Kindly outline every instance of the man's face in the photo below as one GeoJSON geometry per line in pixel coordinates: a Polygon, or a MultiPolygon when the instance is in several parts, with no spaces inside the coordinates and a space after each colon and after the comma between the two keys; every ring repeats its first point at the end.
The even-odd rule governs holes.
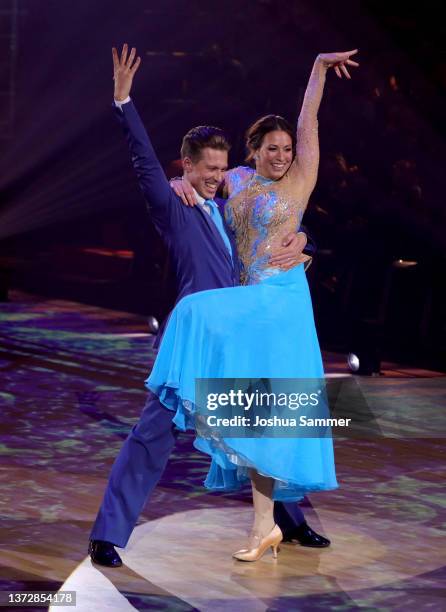
{"type": "Polygon", "coordinates": [[[228,152],[226,151],[207,147],[201,150],[201,158],[196,163],[187,157],[183,159],[183,166],[185,175],[200,196],[206,199],[214,199],[217,189],[224,179],[224,175],[228,167],[228,152]]]}

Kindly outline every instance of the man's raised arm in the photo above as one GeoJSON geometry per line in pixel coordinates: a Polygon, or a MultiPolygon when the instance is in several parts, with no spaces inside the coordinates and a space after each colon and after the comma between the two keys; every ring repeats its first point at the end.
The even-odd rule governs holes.
{"type": "Polygon", "coordinates": [[[120,58],[116,49],[112,49],[114,72],[114,98],[117,116],[123,128],[129,147],[133,166],[137,175],[139,184],[147,202],[153,220],[158,230],[162,232],[167,230],[174,222],[180,223],[184,216],[178,201],[172,191],[156,155],[144,126],[134,105],[130,99],[130,93],[134,76],[141,63],[141,57],[136,57],[136,49],[132,48],[129,55],[128,45],[124,44],[120,58]]]}

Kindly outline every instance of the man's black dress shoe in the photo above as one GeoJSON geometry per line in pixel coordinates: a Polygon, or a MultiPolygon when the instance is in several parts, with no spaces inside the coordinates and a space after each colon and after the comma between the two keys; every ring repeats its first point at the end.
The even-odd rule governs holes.
{"type": "Polygon", "coordinates": [[[330,540],[318,534],[305,522],[303,523],[291,530],[285,532],[283,540],[284,542],[296,540],[303,546],[321,548],[330,546],[330,540]]]}
{"type": "Polygon", "coordinates": [[[88,552],[93,562],[100,565],[110,567],[118,567],[122,566],[122,561],[119,555],[116,551],[113,544],[109,542],[100,540],[90,540],[89,545],[88,552]]]}

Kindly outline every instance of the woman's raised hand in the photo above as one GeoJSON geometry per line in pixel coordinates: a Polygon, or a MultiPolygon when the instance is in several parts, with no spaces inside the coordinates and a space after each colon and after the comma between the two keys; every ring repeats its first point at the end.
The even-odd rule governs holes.
{"type": "Polygon", "coordinates": [[[187,206],[194,206],[198,204],[194,190],[190,182],[184,177],[182,178],[175,178],[170,180],[170,185],[174,192],[182,199],[183,203],[187,206]]]}
{"type": "Polygon", "coordinates": [[[318,55],[317,59],[324,64],[326,68],[333,67],[336,74],[339,78],[343,78],[342,74],[344,74],[346,78],[351,79],[347,66],[358,67],[360,64],[350,59],[350,57],[358,52],[358,48],[354,50],[345,52],[326,53],[322,53],[318,55]]]}
{"type": "Polygon", "coordinates": [[[122,50],[121,57],[119,57],[116,48],[112,47],[112,52],[114,71],[114,99],[118,101],[124,100],[129,96],[132,84],[133,78],[141,62],[141,58],[138,56],[135,61],[136,49],[133,47],[128,55],[128,45],[125,43],[122,50]]]}

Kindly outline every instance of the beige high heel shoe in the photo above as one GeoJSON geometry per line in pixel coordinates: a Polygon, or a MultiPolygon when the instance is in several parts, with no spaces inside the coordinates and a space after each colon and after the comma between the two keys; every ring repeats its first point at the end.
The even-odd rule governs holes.
{"type": "Polygon", "coordinates": [[[231,555],[238,560],[243,561],[251,562],[259,560],[264,554],[269,547],[271,547],[273,554],[273,558],[277,558],[278,547],[283,538],[283,535],[279,527],[275,525],[269,534],[262,539],[260,541],[257,547],[250,549],[243,549],[236,552],[231,555]]]}

